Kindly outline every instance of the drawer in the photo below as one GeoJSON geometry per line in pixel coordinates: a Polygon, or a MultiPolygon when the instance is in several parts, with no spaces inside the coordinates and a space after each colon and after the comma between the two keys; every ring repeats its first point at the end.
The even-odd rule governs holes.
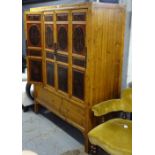
{"type": "Polygon", "coordinates": [[[81,126],[84,127],[85,123],[85,110],[82,108],[76,105],[72,102],[68,101],[64,99],[63,99],[61,108],[61,112],[64,117],[65,115],[66,120],[68,120],[81,126]]]}
{"type": "Polygon", "coordinates": [[[45,104],[46,104],[51,108],[59,112],[62,104],[62,98],[50,92],[44,88],[39,87],[39,89],[37,89],[37,98],[45,104]]]}

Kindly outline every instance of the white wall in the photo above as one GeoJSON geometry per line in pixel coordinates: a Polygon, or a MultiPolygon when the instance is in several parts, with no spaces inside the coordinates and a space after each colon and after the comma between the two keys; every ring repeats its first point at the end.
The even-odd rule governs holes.
{"type": "Polygon", "coordinates": [[[127,79],[127,83],[131,82],[132,80],[132,29],[131,27],[131,31],[130,34],[131,32],[130,39],[129,52],[128,62],[128,66],[127,79]]]}
{"type": "Polygon", "coordinates": [[[128,83],[132,81],[132,55],[131,38],[131,25],[132,9],[132,0],[119,0],[119,3],[127,5],[126,6],[126,27],[125,34],[124,51],[124,55],[123,66],[122,83],[122,88],[124,88],[128,86],[128,83]]]}

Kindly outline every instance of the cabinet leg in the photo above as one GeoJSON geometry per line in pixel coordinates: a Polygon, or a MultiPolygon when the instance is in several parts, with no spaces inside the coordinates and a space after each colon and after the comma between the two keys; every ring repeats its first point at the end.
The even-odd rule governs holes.
{"type": "Polygon", "coordinates": [[[85,152],[88,153],[90,152],[91,146],[91,145],[89,141],[88,137],[86,133],[84,133],[85,146],[85,152]]]}
{"type": "Polygon", "coordinates": [[[37,114],[38,114],[40,106],[39,103],[35,102],[34,108],[34,112],[37,114]]]}

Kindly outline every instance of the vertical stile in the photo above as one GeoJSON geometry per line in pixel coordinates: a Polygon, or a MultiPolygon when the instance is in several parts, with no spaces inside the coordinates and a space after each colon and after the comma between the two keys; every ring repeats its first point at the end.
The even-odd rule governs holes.
{"type": "MultiPolygon", "coordinates": [[[[56,58],[55,56],[54,63],[54,71],[55,75],[54,73],[55,81],[55,88],[57,92],[58,90],[58,68],[56,58]]],[[[54,43],[57,43],[57,22],[56,17],[56,13],[54,10],[53,18],[53,22],[54,26],[53,24],[54,28],[54,43]]]]}
{"type": "Polygon", "coordinates": [[[68,34],[69,40],[69,51],[68,52],[69,64],[68,71],[69,69],[68,79],[68,83],[69,93],[69,97],[73,96],[72,95],[72,13],[70,9],[68,16],[69,14],[68,24],[68,28],[69,36],[68,34]]]}
{"type": "Polygon", "coordinates": [[[44,18],[44,14],[42,11],[41,17],[41,21],[42,27],[41,25],[42,29],[42,59],[43,73],[43,84],[45,87],[46,81],[46,58],[45,43],[45,26],[44,21],[45,23],[44,18]]]}

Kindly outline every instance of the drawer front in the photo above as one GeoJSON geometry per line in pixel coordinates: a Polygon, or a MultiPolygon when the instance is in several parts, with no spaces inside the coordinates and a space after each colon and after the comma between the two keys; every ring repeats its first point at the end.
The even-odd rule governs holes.
{"type": "Polygon", "coordinates": [[[61,113],[65,116],[66,120],[68,120],[81,126],[82,127],[84,127],[85,123],[85,113],[84,109],[76,105],[75,104],[64,99],[63,100],[61,109],[61,113]]]}
{"type": "Polygon", "coordinates": [[[39,87],[39,89],[37,89],[37,98],[49,106],[53,109],[57,111],[58,112],[60,112],[60,110],[62,103],[62,98],[54,94],[43,88],[39,87]]]}
{"type": "Polygon", "coordinates": [[[86,117],[85,116],[85,112],[84,108],[80,107],[81,106],[76,105],[76,103],[69,101],[65,99],[60,96],[58,96],[49,91],[44,88],[43,88],[40,86],[36,86],[36,97],[39,101],[39,103],[46,107],[46,106],[52,111],[61,116],[67,121],[74,126],[82,130],[84,130],[86,122],[85,124],[86,117]]]}

